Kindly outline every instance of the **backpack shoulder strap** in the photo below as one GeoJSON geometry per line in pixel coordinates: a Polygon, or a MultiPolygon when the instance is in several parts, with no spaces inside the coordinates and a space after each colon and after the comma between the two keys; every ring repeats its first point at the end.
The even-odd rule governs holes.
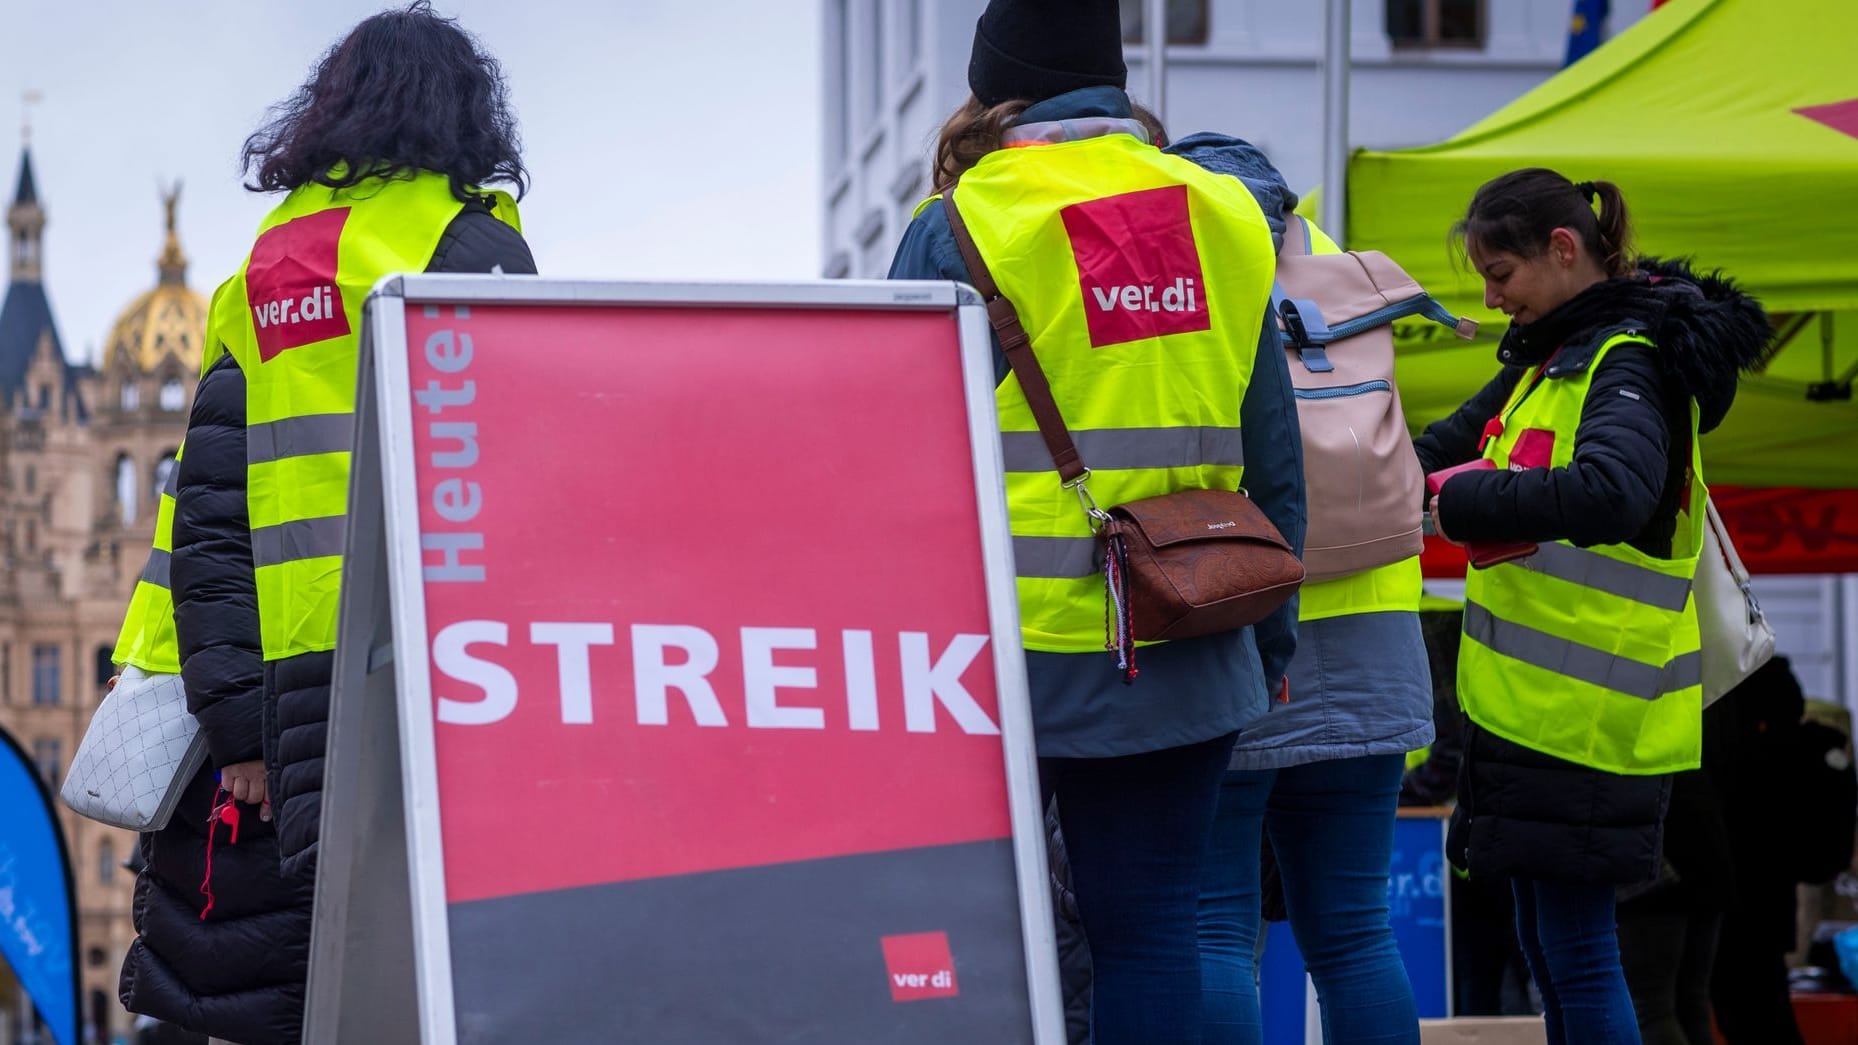
{"type": "Polygon", "coordinates": [[[1312,254],[1312,246],[1307,219],[1293,212],[1285,212],[1286,229],[1281,254],[1306,256],[1312,254]]]}

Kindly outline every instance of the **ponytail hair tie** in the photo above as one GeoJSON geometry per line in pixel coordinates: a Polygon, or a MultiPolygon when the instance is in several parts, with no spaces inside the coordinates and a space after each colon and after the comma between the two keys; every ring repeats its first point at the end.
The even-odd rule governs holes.
{"type": "Polygon", "coordinates": [[[1597,193],[1595,183],[1591,181],[1584,181],[1575,184],[1573,187],[1583,196],[1590,205],[1595,201],[1597,193]]]}

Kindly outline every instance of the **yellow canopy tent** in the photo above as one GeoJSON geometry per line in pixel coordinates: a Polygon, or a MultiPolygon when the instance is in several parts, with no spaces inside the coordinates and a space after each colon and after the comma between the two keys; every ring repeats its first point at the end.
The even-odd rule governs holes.
{"type": "Polygon", "coordinates": [[[1771,528],[1778,544],[1761,565],[1780,570],[1858,569],[1858,408],[1850,393],[1858,368],[1858,0],[1672,0],[1593,53],[1459,135],[1436,145],[1392,152],[1357,152],[1349,166],[1349,247],[1386,251],[1450,307],[1482,320],[1480,341],[1466,346],[1438,328],[1402,330],[1399,379],[1409,419],[1416,429],[1454,409],[1496,371],[1493,344],[1504,328],[1503,316],[1483,309],[1481,283],[1446,242],[1478,185],[1513,168],[1546,165],[1573,179],[1612,179],[1626,193],[1640,253],[1692,257],[1701,268],[1722,268],[1774,313],[1784,347],[1764,374],[1745,378],[1730,419],[1705,441],[1706,468],[1712,487],[1810,487],[1826,494],[1746,495],[1723,489],[1718,504],[1747,507],[1731,523],[1759,547],[1771,528]],[[1806,545],[1783,547],[1800,522],[1774,513],[1804,503],[1813,505],[1806,545]],[[1827,565],[1819,552],[1843,553],[1844,565],[1827,565]]]}

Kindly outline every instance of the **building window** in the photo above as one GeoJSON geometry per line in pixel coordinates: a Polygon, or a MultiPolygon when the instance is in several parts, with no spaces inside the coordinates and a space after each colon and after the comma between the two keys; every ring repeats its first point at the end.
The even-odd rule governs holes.
{"type": "Polygon", "coordinates": [[[170,377],[163,382],[159,391],[159,405],[162,410],[168,412],[178,412],[184,409],[186,396],[184,386],[178,378],[170,377]]]}
{"type": "Polygon", "coordinates": [[[55,705],[61,701],[61,678],[60,647],[53,644],[38,644],[33,647],[32,662],[33,681],[32,688],[32,700],[35,705],[55,705]]]}
{"type": "Polygon", "coordinates": [[[96,651],[96,686],[100,689],[106,688],[110,679],[115,676],[115,663],[113,659],[114,647],[107,645],[100,645],[96,651]]]}
{"type": "Polygon", "coordinates": [[[115,470],[115,489],[122,526],[132,526],[136,521],[139,507],[138,498],[138,479],[133,459],[125,452],[116,457],[115,470]]]}
{"type": "Polygon", "coordinates": [[[846,161],[850,147],[850,113],[852,84],[849,0],[832,0],[829,13],[833,51],[827,93],[830,110],[826,132],[828,136],[828,152],[833,166],[846,161]]]}
{"type": "Polygon", "coordinates": [[[902,73],[907,74],[915,70],[921,56],[922,38],[922,19],[921,0],[902,0],[900,7],[900,26],[902,42],[902,73]]]}
{"type": "Polygon", "coordinates": [[[102,990],[93,989],[89,993],[90,1026],[96,1029],[97,1036],[95,1040],[104,1041],[122,1040],[108,1033],[111,1023],[111,1012],[110,997],[102,990]]]}
{"type": "Polygon", "coordinates": [[[126,382],[120,387],[120,403],[122,411],[129,412],[137,410],[139,406],[139,386],[131,382],[126,382]]]}
{"type": "Polygon", "coordinates": [[[39,389],[38,408],[41,412],[48,412],[51,405],[52,391],[50,385],[41,385],[39,389]]]}
{"type": "Polygon", "coordinates": [[[112,842],[106,839],[100,842],[98,853],[98,874],[100,883],[107,886],[114,883],[118,869],[115,850],[112,842]]]}
{"type": "MultiPolygon", "coordinates": [[[[1206,43],[1208,35],[1208,0],[1166,0],[1167,43],[1173,45],[1200,45],[1206,43]]],[[[1146,39],[1145,18],[1146,0],[1120,0],[1121,21],[1124,42],[1131,44],[1143,43],[1146,39]]]]}
{"type": "Polygon", "coordinates": [[[175,450],[171,449],[164,453],[156,465],[153,475],[153,486],[151,490],[151,500],[157,500],[164,493],[173,493],[169,484],[173,479],[177,463],[175,450]]]}
{"type": "Polygon", "coordinates": [[[870,68],[871,74],[867,87],[868,121],[873,125],[881,121],[886,82],[886,40],[884,28],[884,17],[886,0],[868,0],[865,43],[871,64],[870,68]]]}
{"type": "Polygon", "coordinates": [[[1484,44],[1486,20],[1484,0],[1387,0],[1385,8],[1385,26],[1391,45],[1397,48],[1481,48],[1484,44]]]}
{"type": "Polygon", "coordinates": [[[50,787],[55,789],[59,786],[62,757],[62,741],[57,738],[41,738],[34,739],[34,762],[42,777],[50,787]]]}

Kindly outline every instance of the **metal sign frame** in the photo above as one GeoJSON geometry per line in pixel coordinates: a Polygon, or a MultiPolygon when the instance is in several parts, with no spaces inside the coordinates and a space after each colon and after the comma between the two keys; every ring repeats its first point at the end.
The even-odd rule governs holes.
{"type": "Polygon", "coordinates": [[[722,309],[884,310],[953,313],[957,323],[1000,720],[1033,1043],[1055,1045],[1065,1041],[1039,784],[1011,553],[988,321],[979,295],[963,283],[910,281],[841,281],[798,283],[646,283],[554,280],[520,277],[423,274],[387,277],[377,285],[364,306],[345,568],[330,714],[305,1031],[309,1045],[365,1040],[382,1045],[453,1045],[457,1037],[441,832],[406,325],[409,309],[466,316],[476,306],[539,305],[722,309]]]}

